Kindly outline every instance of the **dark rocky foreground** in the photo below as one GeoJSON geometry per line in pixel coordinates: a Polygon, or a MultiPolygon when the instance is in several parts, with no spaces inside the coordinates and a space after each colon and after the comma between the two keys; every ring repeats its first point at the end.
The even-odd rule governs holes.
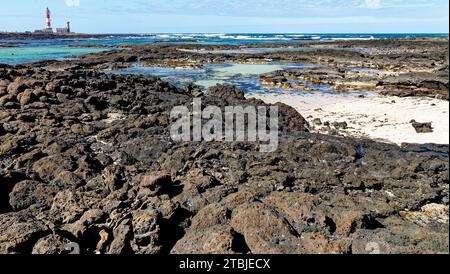
{"type": "Polygon", "coordinates": [[[102,74],[77,68],[66,71],[53,71],[23,66],[22,68],[0,67],[0,253],[64,253],[75,243],[80,246],[82,253],[142,253],[146,254],[177,253],[366,253],[379,251],[383,253],[449,253],[448,199],[449,179],[448,146],[426,145],[405,145],[401,147],[364,140],[326,136],[308,133],[308,126],[299,114],[286,105],[280,105],[280,147],[275,153],[260,153],[256,143],[172,143],[169,134],[170,121],[169,113],[173,106],[182,105],[190,106],[194,96],[202,96],[204,105],[264,105],[260,101],[242,99],[242,94],[233,88],[217,87],[203,95],[194,87],[179,89],[155,78],[139,76],[102,74]]]}

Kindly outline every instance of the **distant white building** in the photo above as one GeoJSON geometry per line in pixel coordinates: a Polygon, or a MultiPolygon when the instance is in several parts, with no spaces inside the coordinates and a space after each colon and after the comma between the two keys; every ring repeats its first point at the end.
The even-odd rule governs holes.
{"type": "Polygon", "coordinates": [[[69,34],[71,32],[70,27],[70,22],[67,22],[66,27],[64,28],[56,28],[56,33],[59,34],[69,34]]]}

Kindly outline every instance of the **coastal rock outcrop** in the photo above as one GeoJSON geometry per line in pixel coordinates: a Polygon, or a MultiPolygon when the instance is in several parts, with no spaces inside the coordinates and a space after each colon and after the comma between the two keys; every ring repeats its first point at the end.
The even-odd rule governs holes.
{"type": "Polygon", "coordinates": [[[223,98],[230,98],[241,99],[241,100],[245,99],[244,93],[235,86],[227,85],[222,85],[218,84],[218,85],[211,87],[206,91],[206,95],[211,96],[213,96],[223,98]]]}
{"type": "MultiPolygon", "coordinates": [[[[105,74],[86,70],[52,71],[31,66],[0,68],[0,213],[0,253],[30,254],[65,254],[76,246],[82,254],[106,253],[114,254],[225,253],[229,254],[268,253],[369,253],[367,247],[376,244],[383,253],[449,253],[448,219],[442,217],[448,210],[448,146],[434,145],[406,145],[402,147],[360,139],[345,138],[309,133],[305,119],[291,107],[280,104],[280,141],[276,152],[260,153],[258,143],[234,142],[194,142],[174,143],[170,137],[170,112],[174,106],[191,106],[194,94],[153,77],[105,74]]],[[[246,100],[241,92],[233,87],[217,86],[202,97],[204,105],[266,105],[257,100],[246,100]]]]}

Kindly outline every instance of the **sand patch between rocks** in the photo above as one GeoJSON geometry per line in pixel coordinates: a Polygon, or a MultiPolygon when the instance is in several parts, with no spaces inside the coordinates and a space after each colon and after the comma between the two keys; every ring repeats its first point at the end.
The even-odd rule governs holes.
{"type": "MultiPolygon", "coordinates": [[[[363,98],[359,98],[358,94],[352,93],[327,94],[323,93],[299,94],[282,93],[278,94],[270,93],[264,94],[260,93],[248,94],[247,97],[260,99],[267,103],[281,102],[293,107],[299,112],[312,124],[315,119],[319,118],[324,123],[328,121],[331,125],[335,122],[347,122],[348,128],[339,130],[339,134],[346,136],[365,137],[376,140],[399,144],[404,143],[414,143],[423,144],[428,143],[449,144],[449,101],[422,97],[387,97],[376,94],[367,95],[363,98]],[[423,123],[432,121],[433,133],[417,133],[411,124],[411,120],[423,123]]],[[[313,131],[324,133],[329,132],[325,127],[315,125],[313,131]]]]}

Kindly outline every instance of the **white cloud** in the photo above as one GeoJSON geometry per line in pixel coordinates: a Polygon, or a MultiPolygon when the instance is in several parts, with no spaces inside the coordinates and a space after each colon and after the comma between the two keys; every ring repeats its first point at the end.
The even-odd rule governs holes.
{"type": "Polygon", "coordinates": [[[79,7],[80,5],[80,0],[65,0],[65,4],[69,7],[79,7]]]}
{"type": "Polygon", "coordinates": [[[381,0],[365,0],[365,3],[368,8],[370,8],[375,9],[380,7],[381,5],[381,0]]]}

